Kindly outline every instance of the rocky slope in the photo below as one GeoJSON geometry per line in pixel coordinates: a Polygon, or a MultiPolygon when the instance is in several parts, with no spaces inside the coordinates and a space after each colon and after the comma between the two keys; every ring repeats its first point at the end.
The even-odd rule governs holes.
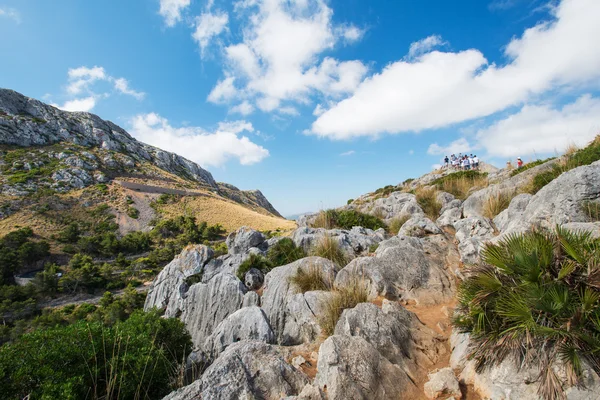
{"type": "MultiPolygon", "coordinates": [[[[556,224],[600,234],[600,225],[583,212],[579,204],[600,199],[600,161],[565,172],[535,194],[518,194],[537,173],[552,168],[554,160],[516,175],[504,170],[491,172],[485,187],[473,189],[464,201],[448,193],[436,193],[441,208],[437,218],[427,217],[412,189],[425,187],[435,179],[430,175],[398,187],[383,195],[364,195],[359,203],[361,210],[378,214],[389,221],[407,214],[411,215],[396,235],[356,227],[351,230],[311,228],[312,217],[303,218],[291,237],[297,245],[309,250],[325,235],[337,242],[350,261],[345,265],[337,265],[327,259],[308,257],[273,269],[264,276],[250,271],[243,282],[234,276],[238,266],[252,254],[265,254],[279,239],[267,239],[259,232],[243,229],[227,238],[229,254],[215,258],[207,247],[201,246],[190,247],[164,269],[154,282],[144,308],[163,307],[166,317],[181,318],[192,335],[195,349],[188,361],[190,384],[168,396],[169,400],[254,398],[275,399],[460,399],[538,399],[535,370],[518,368],[513,359],[482,371],[468,357],[469,335],[451,331],[450,318],[464,265],[478,263],[482,244],[534,227],[552,227],[556,224]],[[321,318],[336,295],[335,291],[358,281],[367,288],[366,301],[343,311],[332,332],[324,332],[321,318]],[[300,291],[290,280],[300,271],[316,271],[333,286],[331,290],[300,291]],[[505,189],[512,192],[509,206],[492,219],[483,216],[484,201],[505,189]],[[188,277],[201,276],[201,282],[188,285],[188,277]]],[[[567,399],[596,399],[600,390],[600,377],[590,368],[584,365],[585,386],[570,387],[564,392],[567,399]]]]}
{"type": "Polygon", "coordinates": [[[161,187],[212,192],[258,211],[281,217],[260,191],[243,191],[231,185],[216,183],[210,173],[195,163],[180,156],[137,141],[124,130],[110,121],[106,121],[93,114],[82,112],[66,112],[11,90],[0,89],[0,145],[5,145],[2,154],[2,193],[9,195],[25,195],[45,187],[60,191],[79,189],[95,184],[108,182],[117,177],[124,177],[139,181],[150,180],[149,186],[155,185],[161,187]]]}

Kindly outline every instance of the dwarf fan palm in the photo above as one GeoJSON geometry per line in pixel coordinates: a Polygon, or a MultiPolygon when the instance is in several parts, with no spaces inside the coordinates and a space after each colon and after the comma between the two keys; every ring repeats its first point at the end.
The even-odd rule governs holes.
{"type": "Polygon", "coordinates": [[[592,237],[589,233],[571,232],[558,227],[554,232],[533,232],[511,235],[497,244],[487,244],[482,253],[482,264],[471,268],[459,290],[459,305],[454,320],[455,326],[464,332],[470,332],[472,341],[470,357],[476,361],[478,369],[500,363],[510,357],[520,366],[533,366],[539,368],[539,394],[548,399],[564,398],[563,387],[580,383],[584,362],[600,374],[600,240],[592,237]],[[562,367],[567,381],[559,379],[557,373],[562,367]]]}

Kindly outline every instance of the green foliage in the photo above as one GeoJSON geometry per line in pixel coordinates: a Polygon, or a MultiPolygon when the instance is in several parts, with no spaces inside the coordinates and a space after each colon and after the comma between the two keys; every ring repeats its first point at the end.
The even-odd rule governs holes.
{"type": "Polygon", "coordinates": [[[298,268],[295,274],[289,277],[289,282],[297,288],[301,294],[309,291],[322,290],[329,290],[332,286],[332,282],[326,278],[321,268],[317,265],[312,265],[307,268],[309,269],[298,268]]]}
{"type": "Polygon", "coordinates": [[[212,247],[215,257],[218,257],[224,255],[228,253],[228,249],[227,244],[223,241],[212,245],[212,247]]]}
{"type": "Polygon", "coordinates": [[[273,267],[269,260],[259,255],[255,254],[251,254],[238,268],[236,272],[236,276],[243,282],[245,275],[250,269],[255,268],[261,271],[265,274],[270,271],[273,267]]]}
{"type": "Polygon", "coordinates": [[[414,178],[409,178],[405,180],[402,183],[403,186],[405,186],[409,184],[414,181],[414,178]]]}
{"type": "Polygon", "coordinates": [[[179,362],[185,359],[191,348],[191,340],[182,323],[176,319],[163,319],[155,312],[148,313],[136,312],[127,320],[108,327],[96,322],[89,323],[81,322],[68,326],[36,331],[25,335],[15,343],[3,345],[0,349],[0,391],[5,399],[20,399],[25,397],[49,399],[72,399],[137,398],[160,399],[173,389],[179,362]]]}
{"type": "Polygon", "coordinates": [[[373,253],[378,249],[379,245],[379,243],[375,243],[370,246],[369,247],[369,253],[373,253]]]}
{"type": "Polygon", "coordinates": [[[583,201],[580,205],[581,209],[592,222],[600,221],[600,203],[597,201],[583,201]]]}
{"type": "Polygon", "coordinates": [[[136,208],[132,206],[129,206],[127,210],[127,214],[130,218],[137,219],[139,218],[139,210],[136,208]]]}
{"type": "Polygon", "coordinates": [[[313,225],[315,227],[322,227],[328,229],[334,228],[351,229],[356,226],[360,226],[369,229],[377,230],[377,229],[386,227],[385,223],[378,217],[353,210],[340,210],[331,209],[324,211],[322,211],[313,225]]]}
{"type": "Polygon", "coordinates": [[[535,194],[542,188],[563,173],[580,166],[588,165],[596,161],[600,160],[600,136],[598,136],[585,148],[578,150],[571,154],[567,154],[558,162],[551,167],[553,168],[535,175],[528,190],[530,194],[535,194]]]}
{"type": "Polygon", "coordinates": [[[530,169],[554,159],[554,157],[553,157],[542,160],[538,159],[536,160],[528,163],[519,168],[514,169],[510,174],[511,177],[515,176],[529,169],[530,169]]]}
{"type": "Polygon", "coordinates": [[[415,194],[417,202],[423,211],[431,220],[435,221],[439,216],[442,205],[437,199],[437,191],[434,189],[426,189],[420,188],[415,194]]]}
{"type": "Polygon", "coordinates": [[[399,216],[394,218],[390,221],[390,222],[388,226],[388,232],[393,235],[397,235],[403,225],[409,220],[411,216],[408,214],[403,214],[399,216]]]}
{"type": "Polygon", "coordinates": [[[483,264],[472,268],[459,288],[459,306],[454,318],[455,326],[465,332],[470,332],[473,343],[471,354],[480,368],[491,365],[497,365],[510,356],[526,366],[534,366],[540,368],[539,391],[547,399],[561,398],[563,390],[555,376],[554,368],[564,368],[567,376],[571,377],[569,384],[576,384],[581,378],[581,365],[585,361],[598,373],[600,369],[600,256],[600,240],[592,237],[590,233],[572,232],[557,228],[555,232],[534,232],[512,235],[497,244],[487,244],[482,253],[483,264]]]}
{"type": "Polygon", "coordinates": [[[344,285],[336,288],[333,292],[333,296],[329,298],[328,302],[324,305],[323,310],[318,317],[318,321],[324,335],[327,337],[333,334],[338,321],[344,309],[354,308],[357,304],[367,302],[369,292],[367,282],[357,277],[353,277],[344,285]]]}
{"type": "Polygon", "coordinates": [[[225,233],[225,229],[219,224],[209,227],[205,221],[197,225],[195,217],[183,216],[179,216],[175,218],[161,221],[157,223],[152,231],[152,235],[157,238],[163,239],[174,238],[183,246],[192,243],[201,243],[205,240],[212,241],[219,239],[225,233]]]}
{"type": "Polygon", "coordinates": [[[302,247],[297,247],[291,238],[283,238],[270,248],[267,253],[267,258],[272,266],[275,267],[289,264],[299,259],[306,257],[306,254],[302,247]]]}
{"type": "Polygon", "coordinates": [[[315,245],[312,251],[312,255],[328,259],[339,265],[340,267],[344,267],[347,263],[347,257],[341,249],[338,241],[330,236],[323,236],[315,245]]]}
{"type": "Polygon", "coordinates": [[[386,197],[390,195],[392,193],[398,190],[397,186],[391,185],[387,185],[387,186],[377,189],[374,193],[375,197],[386,197]]]}
{"type": "Polygon", "coordinates": [[[348,199],[347,201],[347,205],[351,204],[354,200],[355,199],[348,199]]]}
{"type": "Polygon", "coordinates": [[[459,199],[466,199],[473,189],[487,186],[487,173],[473,170],[468,170],[466,171],[459,171],[444,176],[437,179],[432,182],[438,189],[452,194],[459,199]]]}
{"type": "Polygon", "coordinates": [[[33,231],[29,228],[23,228],[18,230],[11,232],[0,239],[0,285],[11,284],[14,280],[13,275],[19,272],[24,266],[32,264],[43,259],[49,255],[49,246],[46,241],[36,242],[29,240],[33,235],[33,231]]]}
{"type": "Polygon", "coordinates": [[[75,243],[79,240],[81,233],[78,222],[73,222],[60,232],[58,236],[58,240],[63,243],[75,243]]]}

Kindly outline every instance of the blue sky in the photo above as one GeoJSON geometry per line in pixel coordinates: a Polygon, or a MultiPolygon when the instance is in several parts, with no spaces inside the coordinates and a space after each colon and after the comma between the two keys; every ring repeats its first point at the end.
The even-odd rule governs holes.
{"type": "Polygon", "coordinates": [[[0,0],[0,85],[68,110],[89,111],[120,125],[141,140],[188,157],[212,172],[216,179],[247,189],[259,188],[284,215],[337,206],[368,191],[428,172],[446,153],[467,151],[499,166],[519,156],[527,160],[562,152],[570,144],[583,145],[600,132],[600,4],[598,0],[466,0],[462,1],[308,0],[131,0],[127,1],[39,0],[0,0]]]}

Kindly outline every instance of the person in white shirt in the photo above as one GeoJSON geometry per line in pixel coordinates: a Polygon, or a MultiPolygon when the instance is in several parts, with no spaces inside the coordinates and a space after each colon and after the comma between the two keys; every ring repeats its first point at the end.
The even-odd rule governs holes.
{"type": "Polygon", "coordinates": [[[474,167],[475,169],[479,169],[479,160],[477,156],[476,155],[473,157],[473,161],[474,167]]]}

